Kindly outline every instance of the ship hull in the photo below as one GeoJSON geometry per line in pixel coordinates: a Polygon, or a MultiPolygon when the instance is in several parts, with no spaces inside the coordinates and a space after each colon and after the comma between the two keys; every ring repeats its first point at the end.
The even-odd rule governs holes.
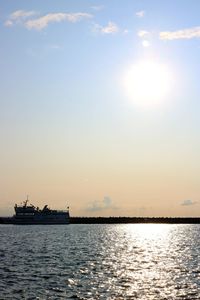
{"type": "Polygon", "coordinates": [[[50,218],[52,217],[41,216],[33,218],[20,217],[14,216],[13,219],[13,224],[26,225],[57,225],[61,224],[61,225],[65,224],[69,224],[69,218],[68,216],[56,217],[50,218]]]}
{"type": "Polygon", "coordinates": [[[71,223],[67,221],[65,222],[55,222],[57,221],[51,222],[36,222],[22,221],[18,221],[14,220],[10,222],[12,223],[10,224],[19,225],[68,225],[71,223]]]}

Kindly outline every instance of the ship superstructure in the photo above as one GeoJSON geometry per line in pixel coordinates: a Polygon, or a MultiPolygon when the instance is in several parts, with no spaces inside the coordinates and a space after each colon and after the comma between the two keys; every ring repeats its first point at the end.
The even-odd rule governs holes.
{"type": "Polygon", "coordinates": [[[15,215],[13,216],[14,224],[65,224],[69,224],[70,215],[69,214],[69,207],[67,207],[67,210],[53,210],[48,207],[48,205],[45,205],[43,209],[39,209],[39,207],[35,207],[34,205],[30,204],[28,204],[28,198],[20,205],[15,204],[14,208],[15,210],[15,215]]]}

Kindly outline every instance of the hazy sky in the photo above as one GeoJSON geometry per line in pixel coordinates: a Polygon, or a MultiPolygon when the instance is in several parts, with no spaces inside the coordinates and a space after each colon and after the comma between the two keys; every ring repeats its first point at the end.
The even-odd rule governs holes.
{"type": "Polygon", "coordinates": [[[200,20],[199,16],[200,0],[173,0],[166,1],[144,0],[103,1],[81,0],[68,0],[24,1],[2,0],[0,4],[0,81],[1,85],[0,104],[0,215],[12,215],[14,204],[25,200],[27,193],[34,205],[41,206],[47,203],[52,207],[64,209],[69,204],[72,216],[132,216],[136,215],[157,216],[200,216],[200,162],[199,158],[200,148],[200,20]]]}

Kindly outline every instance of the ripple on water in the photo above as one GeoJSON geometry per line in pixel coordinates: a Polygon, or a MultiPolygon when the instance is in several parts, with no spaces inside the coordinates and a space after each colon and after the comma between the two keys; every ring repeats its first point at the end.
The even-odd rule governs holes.
{"type": "Polygon", "coordinates": [[[156,225],[130,224],[128,225],[81,225],[59,226],[12,226],[8,225],[0,226],[1,241],[0,248],[0,299],[93,299],[128,299],[155,300],[174,299],[179,300],[188,299],[192,300],[199,299],[200,291],[200,268],[199,264],[200,248],[200,225],[156,225]]]}

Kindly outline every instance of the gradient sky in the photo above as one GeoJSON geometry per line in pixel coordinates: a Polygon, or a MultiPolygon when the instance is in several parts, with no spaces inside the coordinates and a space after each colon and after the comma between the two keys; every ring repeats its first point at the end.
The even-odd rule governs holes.
{"type": "MultiPolygon", "coordinates": [[[[68,204],[72,216],[200,216],[200,162],[199,158],[200,148],[200,22],[199,16],[200,0],[180,0],[166,1],[144,0],[103,1],[81,0],[68,0],[24,1],[2,0],[0,4],[0,79],[1,85],[0,108],[0,215],[12,215],[14,204],[25,200],[28,193],[31,202],[39,207],[48,204],[53,208],[64,209],[68,204]],[[168,66],[170,83],[169,90],[159,105],[140,106],[137,99],[132,101],[125,91],[123,78],[132,65],[144,61],[152,61],[157,64],[168,66]]],[[[144,91],[148,82],[143,81],[144,91]]]]}

